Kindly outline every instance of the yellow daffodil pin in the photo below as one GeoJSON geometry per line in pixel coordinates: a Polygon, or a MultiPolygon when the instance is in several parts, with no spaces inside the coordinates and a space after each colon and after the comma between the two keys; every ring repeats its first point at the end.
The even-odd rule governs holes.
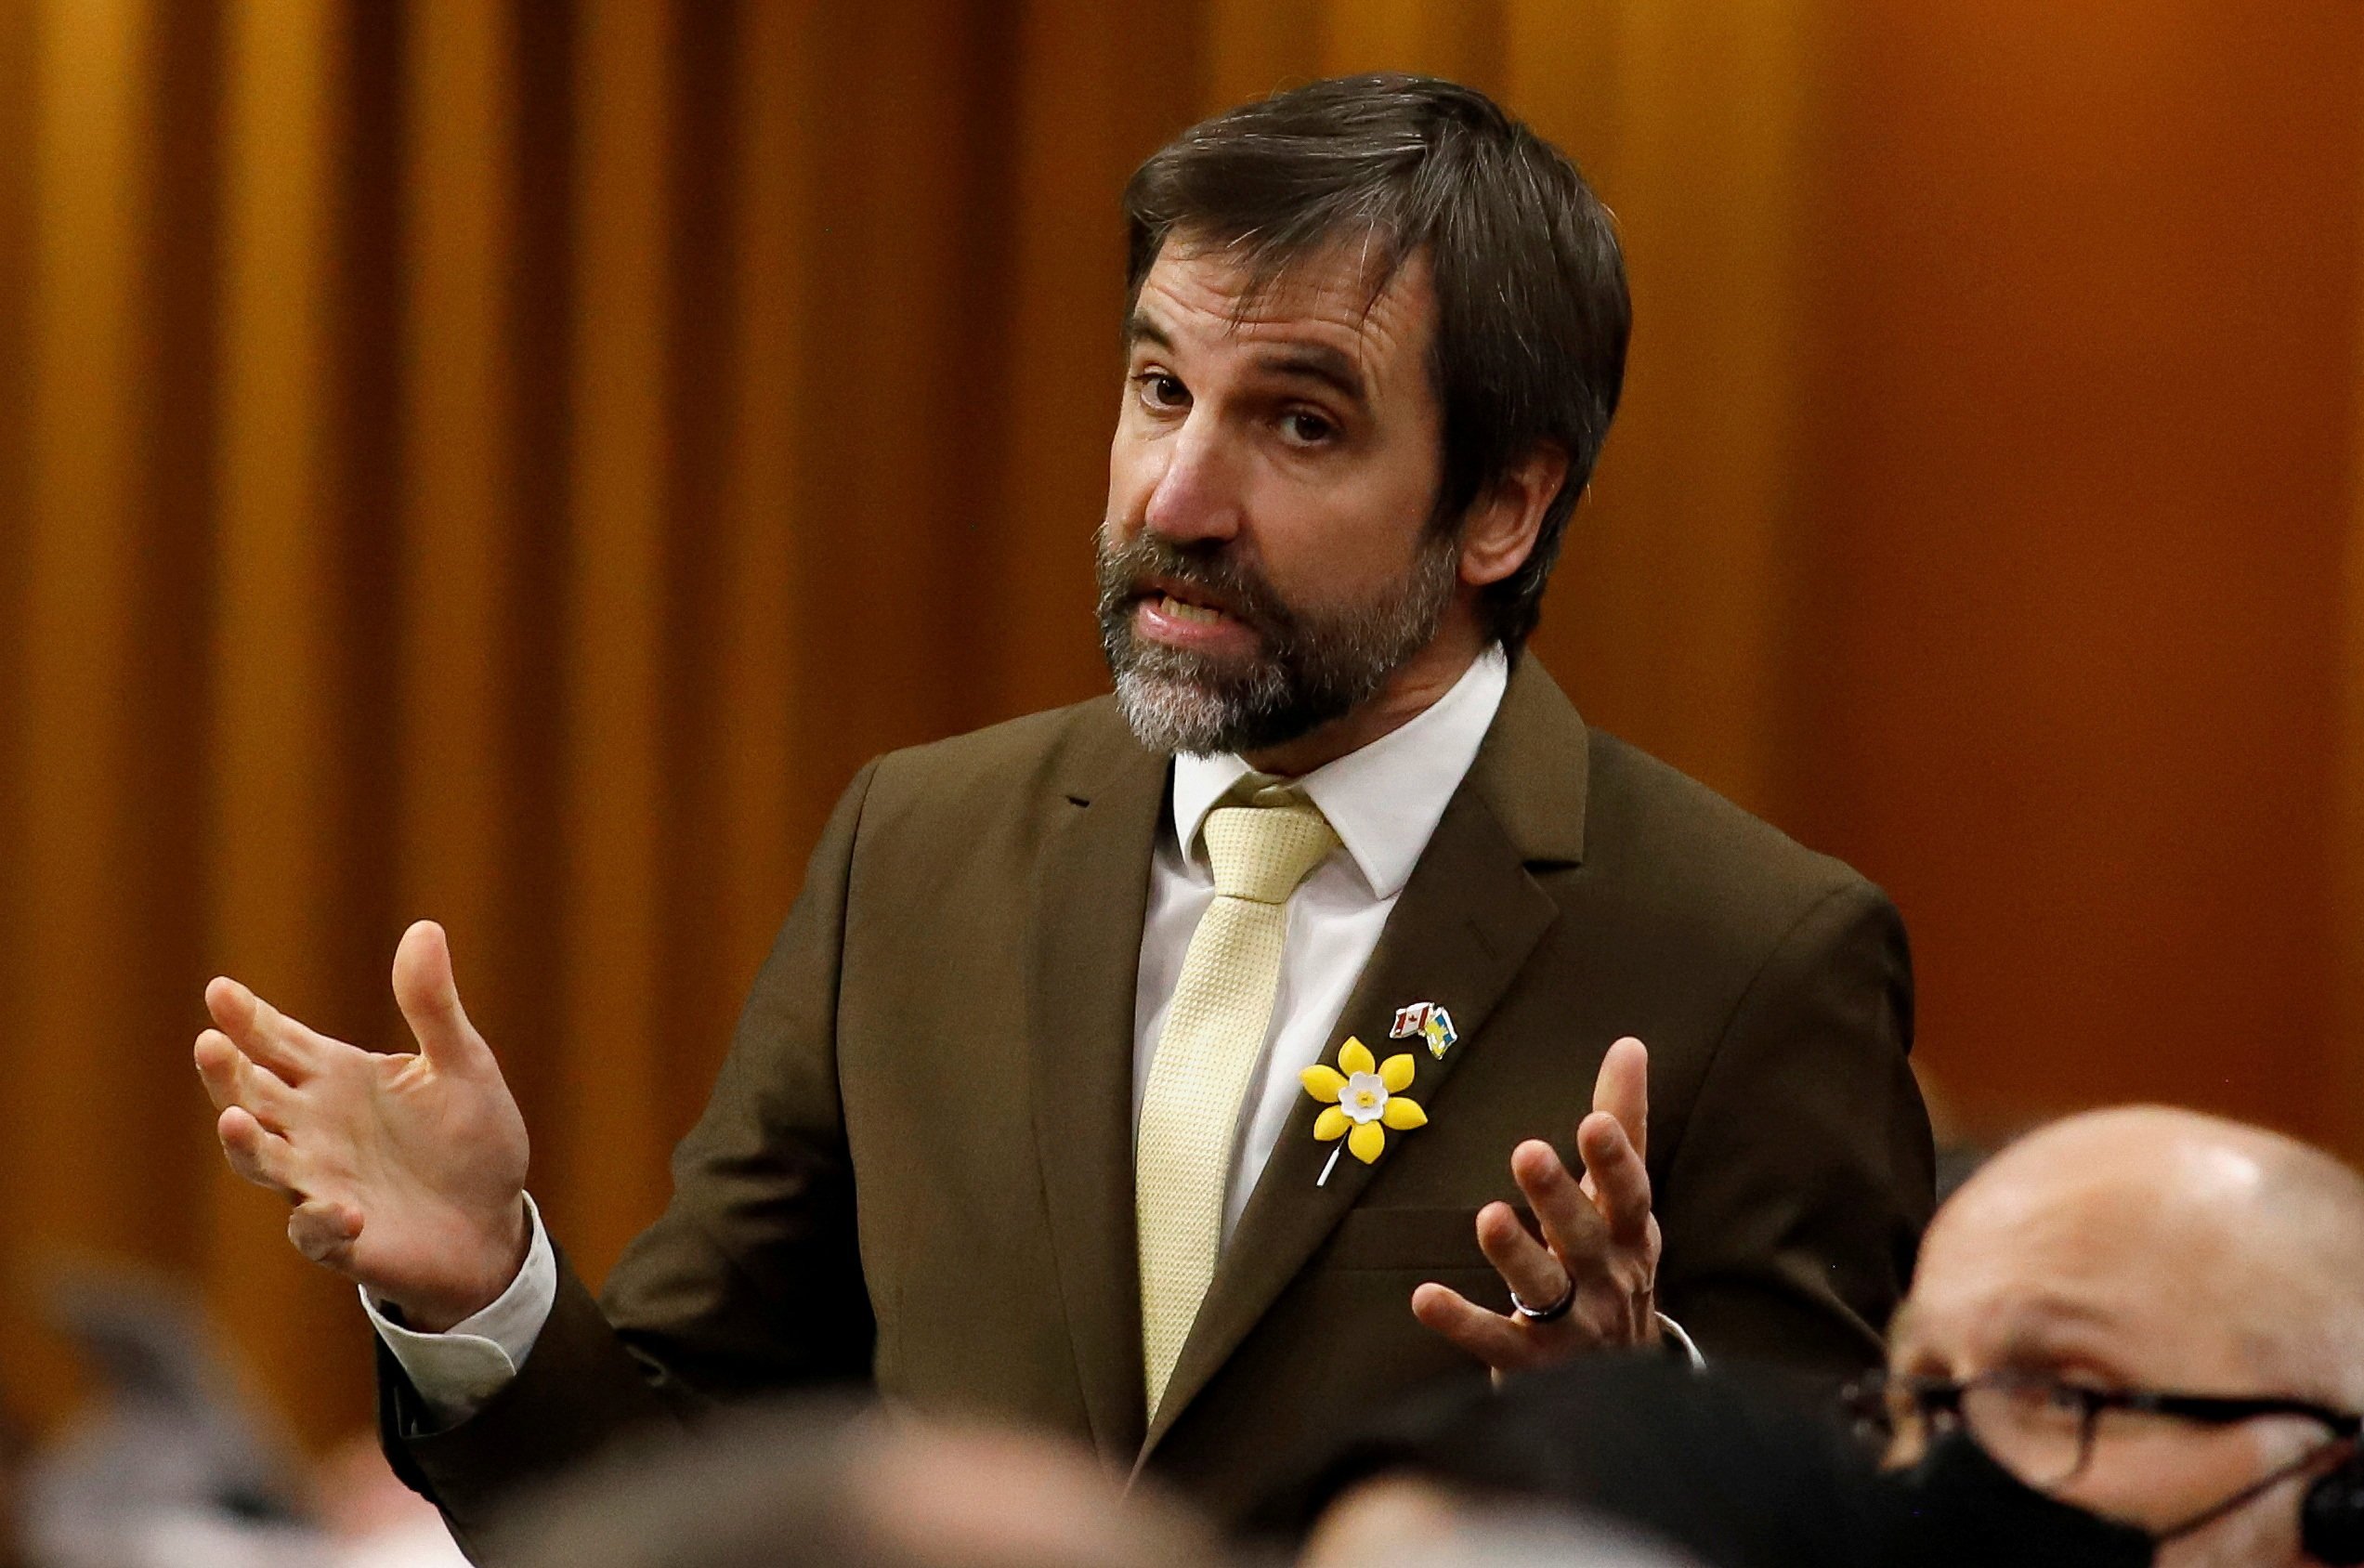
{"type": "MultiPolygon", "coordinates": [[[[1314,1136],[1325,1143],[1345,1138],[1344,1148],[1365,1164],[1375,1163],[1385,1148],[1385,1129],[1405,1131],[1426,1125],[1428,1118],[1424,1109],[1401,1092],[1412,1084],[1417,1067],[1414,1053],[1404,1052],[1376,1064],[1369,1049],[1352,1036],[1339,1050],[1338,1067],[1318,1064],[1304,1069],[1300,1077],[1308,1092],[1326,1106],[1315,1122],[1314,1136]]],[[[1338,1151],[1334,1150],[1316,1184],[1324,1184],[1337,1162],[1338,1151]]]]}

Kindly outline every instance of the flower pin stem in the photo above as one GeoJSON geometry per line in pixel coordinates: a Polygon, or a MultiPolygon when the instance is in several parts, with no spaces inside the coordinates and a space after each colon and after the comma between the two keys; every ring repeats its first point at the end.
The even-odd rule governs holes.
{"type": "Polygon", "coordinates": [[[1331,1154],[1316,1182],[1317,1187],[1326,1186],[1327,1179],[1336,1167],[1344,1145],[1341,1143],[1334,1147],[1331,1154]]]}

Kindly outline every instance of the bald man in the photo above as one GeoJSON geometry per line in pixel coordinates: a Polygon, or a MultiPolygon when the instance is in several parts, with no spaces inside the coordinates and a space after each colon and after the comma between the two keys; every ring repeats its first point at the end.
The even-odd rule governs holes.
{"type": "Polygon", "coordinates": [[[1973,1176],[1938,1213],[1892,1334],[1886,1407],[1896,1435],[1890,1459],[1930,1485],[1933,1506],[2044,1534],[2086,1532],[2095,1561],[2143,1561],[2153,1543],[2162,1568],[2364,1561],[2364,1538],[2346,1555],[2311,1556],[2302,1544],[2300,1518],[2310,1486],[2354,1457],[2357,1410],[2364,1410],[2364,1180],[2322,1152],[2262,1130],[2188,1112],[2140,1106],[2070,1117],[2011,1145],[1973,1176]],[[2066,1508],[2010,1498],[2014,1481],[2066,1508]]]}

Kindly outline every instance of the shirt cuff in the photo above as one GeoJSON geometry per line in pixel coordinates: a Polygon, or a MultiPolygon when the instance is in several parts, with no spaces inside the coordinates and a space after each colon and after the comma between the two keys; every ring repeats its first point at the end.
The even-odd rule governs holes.
{"type": "Polygon", "coordinates": [[[555,1253],[529,1193],[525,1196],[530,1233],[529,1254],[508,1288],[490,1304],[441,1333],[420,1332],[398,1322],[398,1311],[364,1287],[359,1292],[372,1325],[410,1379],[429,1413],[446,1428],[465,1419],[516,1377],[529,1354],[555,1305],[557,1274],[555,1253]]]}
{"type": "Polygon", "coordinates": [[[1694,1372],[1704,1372],[1707,1368],[1706,1361],[1688,1333],[1674,1320],[1661,1312],[1653,1314],[1664,1336],[1678,1345],[1694,1372]]]}

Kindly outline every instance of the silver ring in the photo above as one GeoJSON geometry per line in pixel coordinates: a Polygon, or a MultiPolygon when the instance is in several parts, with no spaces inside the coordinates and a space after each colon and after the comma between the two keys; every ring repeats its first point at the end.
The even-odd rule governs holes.
{"type": "Polygon", "coordinates": [[[1576,1294],[1576,1287],[1572,1277],[1563,1294],[1557,1301],[1547,1307],[1539,1309],[1529,1306],[1513,1288],[1509,1293],[1514,1313],[1520,1317],[1531,1323],[1547,1323],[1556,1321],[1567,1315],[1572,1309],[1576,1294]]]}

